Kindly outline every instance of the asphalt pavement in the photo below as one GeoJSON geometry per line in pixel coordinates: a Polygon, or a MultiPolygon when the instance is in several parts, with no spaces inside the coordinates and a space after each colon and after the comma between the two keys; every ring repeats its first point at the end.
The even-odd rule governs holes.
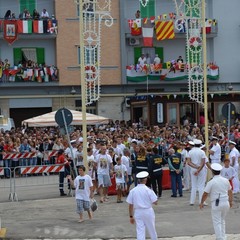
{"type": "MultiPolygon", "coordinates": [[[[85,221],[82,223],[78,223],[78,216],[75,211],[75,200],[73,196],[59,197],[58,184],[58,176],[50,176],[51,180],[46,182],[50,184],[32,184],[36,179],[42,177],[29,177],[27,181],[31,183],[26,187],[22,184],[15,188],[18,198],[18,202],[12,202],[8,200],[9,194],[9,179],[4,180],[0,178],[0,208],[1,226],[6,229],[6,238],[9,239],[127,239],[136,239],[135,226],[129,223],[128,210],[128,205],[123,197],[124,203],[116,203],[116,196],[109,196],[109,203],[99,203],[97,211],[95,212],[92,220],[88,220],[86,212],[84,215],[85,221]]],[[[211,218],[210,206],[200,210],[197,203],[193,206],[189,206],[190,191],[184,192],[184,197],[170,198],[171,190],[164,190],[162,198],[159,199],[158,205],[154,207],[156,215],[156,227],[159,239],[170,240],[186,240],[190,239],[197,240],[211,240],[215,239],[211,218]]],[[[240,194],[234,195],[234,205],[227,216],[226,227],[226,231],[228,235],[228,240],[233,240],[240,239],[240,226],[239,222],[240,216],[239,206],[240,200],[240,194]]],[[[99,202],[99,196],[96,195],[95,199],[99,202]]]]}

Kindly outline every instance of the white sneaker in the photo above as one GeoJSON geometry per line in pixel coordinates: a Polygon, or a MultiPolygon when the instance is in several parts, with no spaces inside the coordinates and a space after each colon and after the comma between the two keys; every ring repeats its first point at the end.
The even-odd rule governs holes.
{"type": "Polygon", "coordinates": [[[182,190],[184,191],[188,191],[190,189],[188,188],[183,188],[182,190]]]}
{"type": "Polygon", "coordinates": [[[204,206],[208,206],[208,203],[204,202],[203,204],[204,206]]]}

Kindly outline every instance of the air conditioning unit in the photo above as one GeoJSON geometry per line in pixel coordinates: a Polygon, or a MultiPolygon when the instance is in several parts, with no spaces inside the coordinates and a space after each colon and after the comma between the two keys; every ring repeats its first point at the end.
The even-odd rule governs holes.
{"type": "Polygon", "coordinates": [[[126,108],[130,108],[130,98],[127,98],[126,96],[125,101],[125,106],[126,108]]]}
{"type": "Polygon", "coordinates": [[[135,46],[140,44],[140,40],[135,38],[130,38],[129,41],[129,45],[131,46],[135,46]]]}

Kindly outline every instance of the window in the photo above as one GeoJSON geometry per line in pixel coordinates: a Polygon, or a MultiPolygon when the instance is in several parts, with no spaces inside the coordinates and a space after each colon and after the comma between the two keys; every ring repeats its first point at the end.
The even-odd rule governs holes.
{"type": "MultiPolygon", "coordinates": [[[[85,48],[85,66],[86,64],[95,65],[97,62],[98,50],[96,46],[92,46],[85,48]]],[[[79,46],[78,49],[78,64],[81,64],[81,50],[79,46]]]]}
{"type": "MultiPolygon", "coordinates": [[[[87,1],[85,0],[85,2],[88,2],[84,4],[83,7],[83,11],[89,12],[93,12],[94,10],[94,5],[93,0],[89,0],[87,1]]],[[[80,14],[79,4],[77,4],[77,16],[81,15],[80,14]]],[[[88,13],[87,16],[89,16],[88,13]]]]}
{"type": "MultiPolygon", "coordinates": [[[[35,55],[35,57],[38,64],[44,64],[45,62],[45,49],[43,48],[15,48],[13,49],[14,61],[14,65],[17,66],[20,62],[23,63],[27,62],[27,60],[30,60],[26,58],[30,56],[30,52],[32,52],[33,53],[35,49],[35,54],[34,54],[31,56],[35,55]]],[[[29,59],[33,61],[36,60],[34,59],[29,59]]]]}
{"type": "MultiPolygon", "coordinates": [[[[98,103],[95,102],[91,103],[92,104],[86,106],[86,112],[88,113],[95,114],[96,116],[97,112],[97,104],[98,103]]],[[[75,109],[78,111],[82,111],[82,104],[81,100],[75,100],[75,109]]]]}
{"type": "Polygon", "coordinates": [[[149,1],[146,7],[144,7],[140,4],[141,19],[142,18],[143,18],[155,16],[155,0],[149,0],[149,1]]]}
{"type": "Polygon", "coordinates": [[[20,12],[21,14],[24,10],[25,9],[29,10],[30,14],[32,15],[34,9],[36,9],[36,0],[20,0],[20,12]]]}

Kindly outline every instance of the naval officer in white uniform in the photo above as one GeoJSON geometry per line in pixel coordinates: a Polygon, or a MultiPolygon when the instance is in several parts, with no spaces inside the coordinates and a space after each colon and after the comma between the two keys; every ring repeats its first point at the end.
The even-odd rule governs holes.
{"type": "Polygon", "coordinates": [[[225,219],[230,207],[232,207],[232,201],[233,197],[232,193],[231,186],[228,180],[220,175],[221,169],[222,171],[222,167],[221,165],[217,163],[212,163],[211,166],[213,177],[207,184],[204,190],[204,191],[200,205],[199,206],[201,210],[204,206],[204,202],[207,198],[209,194],[210,197],[212,210],[211,211],[213,225],[216,237],[216,240],[226,240],[225,229],[225,219]]]}
{"type": "Polygon", "coordinates": [[[136,176],[139,182],[139,184],[134,188],[130,191],[126,201],[129,203],[129,211],[130,223],[132,224],[136,223],[137,240],[145,240],[146,238],[146,233],[145,229],[147,228],[147,230],[151,238],[151,240],[156,240],[158,239],[155,227],[155,214],[151,204],[153,204],[157,205],[157,196],[154,192],[154,191],[150,189],[146,186],[147,178],[149,174],[148,172],[144,171],[140,172],[136,175],[136,176]]]}

